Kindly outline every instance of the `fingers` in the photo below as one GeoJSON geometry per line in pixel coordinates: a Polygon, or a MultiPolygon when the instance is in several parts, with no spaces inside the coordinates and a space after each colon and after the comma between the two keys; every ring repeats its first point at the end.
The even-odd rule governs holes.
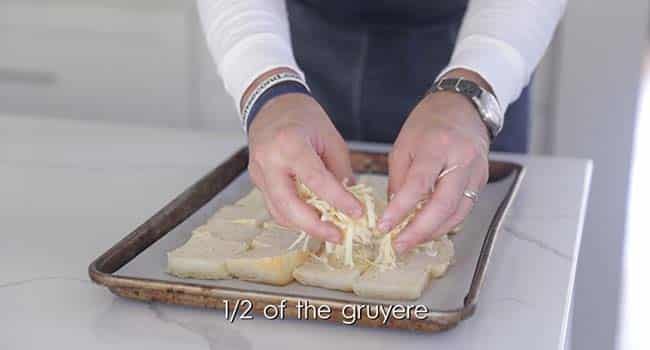
{"type": "Polygon", "coordinates": [[[292,225],[278,210],[275,206],[267,191],[263,190],[266,186],[261,170],[257,164],[253,162],[249,162],[248,170],[252,181],[260,190],[263,196],[267,210],[278,224],[285,227],[291,227],[292,225]]]}
{"type": "Polygon", "coordinates": [[[414,209],[417,203],[422,199],[429,195],[436,180],[444,165],[444,160],[431,157],[419,159],[416,157],[407,173],[405,183],[389,202],[382,218],[379,223],[379,229],[385,232],[388,231],[397,224],[414,209]]]}
{"type": "Polygon", "coordinates": [[[388,157],[389,178],[388,185],[388,199],[395,193],[399,192],[403,185],[406,179],[408,170],[412,163],[412,156],[407,152],[400,152],[398,147],[396,145],[388,157]]]}
{"type": "MultiPolygon", "coordinates": [[[[464,221],[471,211],[475,203],[474,201],[467,197],[463,196],[459,206],[455,213],[433,233],[432,238],[438,237],[444,234],[448,233],[464,221]]],[[[487,169],[476,169],[483,167],[480,165],[476,165],[471,173],[470,179],[465,189],[478,192],[486,185],[488,175],[487,173],[487,169]]]]}
{"type": "Polygon", "coordinates": [[[327,169],[329,169],[340,184],[344,179],[348,179],[348,184],[352,184],[355,180],[351,165],[349,154],[349,150],[346,143],[339,135],[335,135],[321,156],[322,161],[327,169]]]}
{"type": "Polygon", "coordinates": [[[441,224],[438,229],[437,229],[430,234],[428,239],[420,242],[421,243],[427,240],[431,240],[450,232],[456,227],[463,222],[464,218],[470,213],[474,205],[474,201],[464,196],[460,198],[460,203],[455,213],[448,218],[445,223],[441,224]]]}
{"type": "Polygon", "coordinates": [[[288,174],[280,172],[272,172],[267,174],[265,181],[273,186],[266,186],[267,194],[276,211],[278,216],[290,223],[297,228],[304,231],[313,236],[332,242],[336,243],[340,242],[340,233],[332,224],[321,221],[316,211],[299,198],[295,189],[295,183],[288,174]]]}
{"type": "Polygon", "coordinates": [[[418,244],[431,239],[433,233],[453,215],[458,210],[462,198],[464,198],[462,194],[468,184],[470,171],[466,168],[462,168],[448,174],[439,181],[432,195],[430,200],[414,219],[399,235],[395,240],[394,245],[397,252],[401,254],[414,247],[418,244]]]}
{"type": "Polygon", "coordinates": [[[293,169],[294,175],[302,182],[313,191],[316,195],[353,218],[360,218],[363,214],[363,209],[360,203],[351,193],[346,190],[342,184],[325,166],[321,160],[313,150],[309,149],[305,149],[298,158],[293,169]]]}

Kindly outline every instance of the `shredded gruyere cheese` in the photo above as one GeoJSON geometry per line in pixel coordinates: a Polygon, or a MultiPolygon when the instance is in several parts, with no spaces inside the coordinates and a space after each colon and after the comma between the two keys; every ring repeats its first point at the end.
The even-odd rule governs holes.
{"type": "Polygon", "coordinates": [[[429,256],[434,257],[438,255],[438,251],[435,246],[435,242],[433,240],[421,244],[417,246],[418,249],[424,253],[429,256]]]}
{"type": "Polygon", "coordinates": [[[385,234],[379,241],[378,249],[376,257],[372,264],[378,266],[381,270],[385,269],[389,269],[397,267],[397,258],[394,250],[392,246],[392,238],[390,234],[385,234]]]}
{"type": "Polygon", "coordinates": [[[306,232],[302,231],[301,231],[299,236],[297,238],[287,249],[287,250],[291,250],[295,248],[302,240],[303,244],[301,249],[303,250],[301,251],[306,251],[310,248],[308,246],[310,237],[308,236],[306,232]]]}
{"type": "MultiPolygon", "coordinates": [[[[382,270],[395,268],[397,264],[397,256],[393,248],[392,241],[406,226],[414,217],[417,211],[423,206],[424,202],[419,202],[415,210],[389,232],[385,234],[379,233],[376,228],[377,220],[375,201],[371,187],[366,184],[360,183],[349,187],[344,183],[346,189],[358,199],[364,205],[364,215],[359,219],[353,219],[323,200],[317,197],[313,191],[303,184],[298,182],[297,187],[300,197],[313,207],[320,213],[322,221],[331,222],[343,233],[343,243],[338,245],[329,242],[325,242],[325,250],[319,261],[329,264],[328,257],[332,257],[337,261],[341,262],[345,267],[353,267],[358,263],[369,263],[378,267],[382,270]]],[[[301,238],[293,243],[297,245],[301,238]]]]}
{"type": "Polygon", "coordinates": [[[364,205],[365,213],[360,219],[353,219],[323,200],[317,197],[308,187],[301,183],[298,183],[298,192],[303,199],[320,213],[322,221],[330,222],[340,229],[343,235],[343,244],[337,245],[327,242],[325,249],[326,256],[333,255],[347,267],[355,267],[355,259],[359,260],[360,255],[366,255],[361,252],[365,247],[373,244],[374,238],[373,230],[376,226],[376,218],[374,200],[372,193],[372,188],[364,184],[359,184],[351,186],[345,186],[347,190],[351,193],[364,205]]]}

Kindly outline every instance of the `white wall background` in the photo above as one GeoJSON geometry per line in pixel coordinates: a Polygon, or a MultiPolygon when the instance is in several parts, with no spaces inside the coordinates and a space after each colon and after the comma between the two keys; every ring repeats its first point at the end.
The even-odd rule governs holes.
{"type": "Polygon", "coordinates": [[[563,24],[543,69],[543,78],[536,83],[541,85],[536,105],[535,125],[540,127],[536,131],[533,145],[535,151],[566,156],[588,157],[594,160],[594,173],[576,280],[572,341],[573,349],[614,349],[617,335],[623,245],[626,229],[627,198],[641,66],[642,53],[645,48],[648,23],[648,0],[629,0],[625,2],[574,0],[569,2],[563,24]]]}

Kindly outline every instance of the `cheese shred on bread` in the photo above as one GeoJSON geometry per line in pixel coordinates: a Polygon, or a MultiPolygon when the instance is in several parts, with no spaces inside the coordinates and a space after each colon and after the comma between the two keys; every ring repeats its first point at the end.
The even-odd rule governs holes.
{"type": "Polygon", "coordinates": [[[317,256],[312,254],[310,258],[302,265],[296,268],[293,273],[294,278],[301,284],[329,289],[351,292],[353,289],[353,284],[369,266],[368,260],[356,261],[354,266],[350,267],[344,266],[343,262],[338,259],[333,255],[329,255],[317,256]]]}
{"type": "Polygon", "coordinates": [[[314,240],[309,244],[305,250],[298,248],[289,249],[299,236],[299,234],[284,230],[266,230],[252,241],[251,249],[235,257],[231,258],[226,261],[226,265],[229,272],[239,279],[276,285],[286,285],[293,280],[293,273],[296,268],[305,262],[311,253],[317,250],[320,244],[314,240]]]}
{"type": "Polygon", "coordinates": [[[353,289],[354,293],[362,297],[386,299],[409,300],[414,300],[419,298],[422,292],[429,282],[431,277],[430,273],[428,256],[422,253],[416,252],[409,254],[396,268],[388,270],[383,270],[377,267],[372,267],[362,274],[358,280],[354,282],[353,289]]]}

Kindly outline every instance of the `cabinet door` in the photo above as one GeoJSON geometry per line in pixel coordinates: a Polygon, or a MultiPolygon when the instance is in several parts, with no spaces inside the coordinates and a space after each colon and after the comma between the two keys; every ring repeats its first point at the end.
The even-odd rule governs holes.
{"type": "Polygon", "coordinates": [[[140,3],[136,6],[124,1],[99,3],[50,1],[35,3],[4,3],[0,8],[0,112],[117,121],[163,126],[186,127],[190,125],[191,67],[191,36],[188,13],[193,9],[189,1],[140,3]]]}

